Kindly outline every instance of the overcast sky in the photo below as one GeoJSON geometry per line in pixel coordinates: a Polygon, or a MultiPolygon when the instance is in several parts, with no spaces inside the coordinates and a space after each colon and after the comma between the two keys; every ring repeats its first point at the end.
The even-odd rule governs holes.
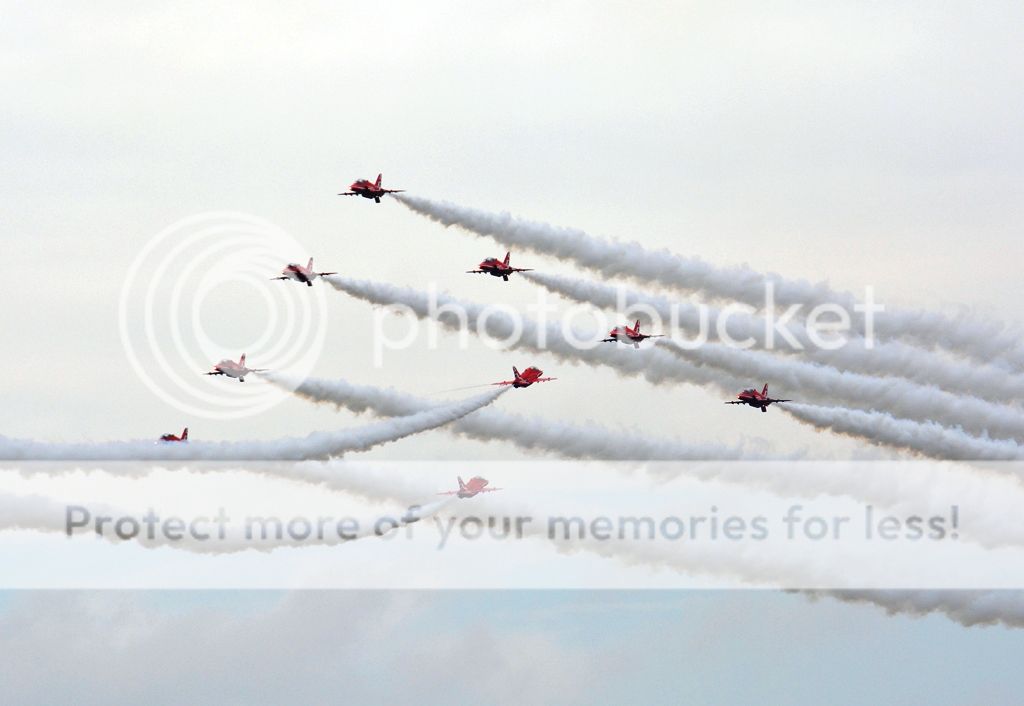
{"type": "MultiPolygon", "coordinates": [[[[0,6],[0,279],[3,283],[0,430],[6,436],[59,440],[148,438],[189,425],[194,439],[291,436],[355,423],[350,415],[292,399],[245,420],[192,418],[151,392],[131,368],[117,325],[122,283],[137,254],[163,229],[194,214],[228,210],[268,220],[303,245],[303,252],[280,252],[281,264],[316,256],[318,268],[421,288],[435,285],[467,300],[525,306],[537,296],[528,283],[463,274],[498,247],[426,221],[396,204],[337,197],[353,179],[383,172],[386,186],[670,249],[723,265],[745,264],[858,292],[871,285],[885,304],[974,313],[1019,325],[1024,287],[1019,271],[1024,194],[1023,6],[1012,2],[464,3],[306,3],[295,9],[272,3],[6,3],[0,6]]],[[[737,654],[758,664],[799,620],[809,640],[828,633],[830,654],[808,656],[754,682],[782,702],[805,678],[829,691],[828,700],[994,704],[1010,697],[982,676],[1006,672],[997,655],[1020,650],[1016,634],[884,617],[865,608],[808,606],[792,596],[679,596],[656,603],[656,620],[638,627],[629,620],[646,598],[573,597],[530,594],[540,615],[583,604],[579,621],[487,624],[502,600],[465,598],[480,614],[468,623],[446,597],[371,597],[369,611],[401,621],[414,611],[415,637],[395,627],[385,637],[400,647],[380,676],[410,673],[407,689],[430,692],[467,669],[496,672],[542,700],[589,702],[609,683],[623,642],[650,646],[649,661],[624,662],[663,703],[679,701],[650,686],[707,648],[720,657],[705,668],[727,683],[743,679],[721,665],[737,654]],[[935,644],[948,644],[969,660],[973,696],[939,695],[934,670],[947,667],[935,644]],[[873,678],[853,671],[862,659],[881,684],[935,688],[905,696],[857,690],[873,678]],[[698,645],[676,646],[676,633],[700,628],[697,611],[717,616],[698,645]],[[869,660],[877,650],[904,654],[899,673],[869,660]],[[399,660],[416,645],[429,652],[439,631],[441,648],[407,668],[399,660]],[[522,661],[487,658],[496,634],[522,661]],[[763,630],[757,650],[744,640],[752,620],[763,630]],[[578,637],[598,627],[605,638],[584,645],[578,637]]],[[[780,452],[806,449],[839,457],[866,453],[859,444],[814,433],[783,414],[746,414],[696,386],[659,386],[540,355],[489,350],[477,341],[461,351],[453,337],[387,354],[383,368],[372,363],[370,307],[325,288],[326,339],[312,372],[424,393],[504,379],[512,365],[537,364],[559,381],[502,397],[501,409],[608,424],[696,442],[765,438],[780,452]]],[[[343,657],[376,627],[325,630],[314,616],[351,610],[343,597],[312,607],[292,597],[254,607],[284,651],[310,635],[300,653],[333,669],[330,679],[304,662],[310,682],[331,689],[348,671],[343,657]]],[[[234,358],[267,332],[268,306],[252,288],[227,281],[206,296],[201,322],[234,358]]],[[[131,596],[122,605],[128,631],[160,655],[186,640],[206,610],[215,615],[212,643],[239,634],[237,614],[218,603],[166,614],[154,629],[141,618],[167,609],[131,596]]],[[[30,618],[53,609],[68,633],[96,634],[79,602],[104,606],[104,597],[16,598],[0,614],[6,655],[24,645],[28,656],[51,634],[30,618]]],[[[511,445],[471,443],[435,431],[369,452],[370,459],[521,459],[511,445]]],[[[232,693],[255,668],[242,661],[217,687],[232,693]]],[[[571,273],[557,261],[523,253],[514,264],[571,273]]],[[[16,692],[24,701],[43,700],[25,668],[16,692]]],[[[203,377],[198,384],[229,395],[235,381],[203,377]]],[[[294,298],[314,294],[290,283],[266,282],[294,298]]],[[[734,683],[732,693],[695,700],[750,702],[734,683]]],[[[692,675],[670,681],[682,691],[699,688],[692,675]]],[[[155,344],[172,351],[171,331],[158,331],[155,344]]],[[[495,688],[482,688],[464,702],[487,700],[495,688]]]]}

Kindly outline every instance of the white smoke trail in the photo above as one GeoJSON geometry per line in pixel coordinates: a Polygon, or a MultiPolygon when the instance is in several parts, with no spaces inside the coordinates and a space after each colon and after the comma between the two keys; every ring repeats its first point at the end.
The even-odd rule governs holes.
{"type": "Polygon", "coordinates": [[[658,317],[661,324],[680,328],[694,336],[705,336],[710,340],[717,340],[719,321],[725,335],[734,341],[752,341],[755,347],[783,353],[796,353],[804,360],[871,375],[901,377],[920,383],[997,402],[1024,397],[1024,375],[1016,375],[996,366],[971,364],[894,340],[877,342],[868,349],[864,337],[852,336],[841,348],[829,349],[822,347],[809,336],[806,326],[795,322],[777,320],[774,327],[762,316],[696,304],[683,300],[582,279],[528,271],[523,277],[549,291],[581,303],[589,303],[604,309],[634,311],[639,318],[658,317]]]}
{"type": "Polygon", "coordinates": [[[808,596],[826,596],[843,602],[875,605],[884,609],[890,615],[905,614],[921,616],[935,613],[941,614],[965,627],[985,626],[999,624],[1015,628],[1024,627],[1024,591],[1014,590],[844,590],[827,592],[815,591],[803,591],[808,596]]]}
{"type": "Polygon", "coordinates": [[[443,294],[426,293],[394,285],[330,276],[325,279],[336,289],[378,305],[404,305],[419,318],[432,318],[448,328],[459,331],[463,327],[507,341],[510,346],[552,353],[568,361],[609,366],[622,374],[642,376],[655,383],[672,380],[710,386],[728,394],[749,383],[750,377],[774,379],[783,388],[824,399],[838,399],[866,406],[883,405],[904,416],[926,420],[930,419],[996,434],[1017,435],[1024,427],[1024,417],[1020,412],[972,398],[964,398],[899,379],[884,379],[846,373],[821,366],[797,364],[760,353],[733,349],[713,344],[691,351],[668,342],[643,350],[623,350],[604,345],[592,348],[583,348],[569,340],[554,322],[542,327],[527,317],[515,318],[505,312],[458,300],[443,294]],[[724,369],[725,375],[711,368],[724,369]]]}
{"type": "MultiPolygon", "coordinates": [[[[447,427],[447,431],[478,440],[509,442],[523,449],[542,449],[566,458],[635,461],[717,460],[721,463],[674,463],[614,464],[610,467],[631,477],[645,474],[659,482],[680,476],[759,488],[784,496],[812,498],[822,495],[853,498],[909,515],[936,515],[968,498],[987,510],[973,521],[970,540],[989,547],[1011,544],[1024,547],[1024,533],[1011,530],[1020,500],[1016,469],[996,468],[978,475],[977,470],[958,464],[920,464],[902,461],[895,467],[886,463],[840,462],[801,460],[805,453],[786,458],[742,447],[707,444],[694,445],[618,432],[596,425],[577,425],[536,417],[526,418],[492,409],[482,409],[447,427]]],[[[277,384],[303,398],[317,403],[330,403],[358,412],[370,411],[382,415],[410,414],[437,403],[396,391],[355,385],[344,380],[271,378],[277,384]]],[[[941,459],[955,458],[966,460],[1015,458],[1011,442],[986,442],[938,425],[908,424],[912,427],[923,426],[938,439],[921,454],[941,459]]],[[[319,470],[320,464],[301,464],[313,468],[301,478],[309,482],[325,482],[328,488],[352,489],[351,482],[359,482],[359,477],[349,473],[341,487],[332,482],[332,471],[319,470]]],[[[393,482],[361,485],[372,498],[386,492],[388,499],[407,499],[411,496],[396,497],[393,482]]],[[[909,448],[924,440],[907,434],[893,439],[892,447],[909,448]]],[[[350,463],[334,463],[331,468],[350,469],[350,463]]],[[[804,410],[807,405],[795,405],[794,410],[804,410]]],[[[888,419],[898,426],[903,421],[888,419]]]]}
{"type": "MultiPolygon", "coordinates": [[[[591,540],[566,542],[551,538],[561,551],[584,551],[634,564],[668,568],[674,571],[728,576],[759,585],[780,579],[783,571],[788,581],[794,578],[790,571],[806,577],[824,577],[820,571],[755,552],[723,553],[717,548],[703,549],[700,544],[688,546],[685,552],[665,551],[658,547],[626,542],[610,544],[591,540]]],[[[1024,627],[1024,604],[1018,591],[869,590],[811,590],[800,592],[812,596],[828,596],[842,601],[878,605],[891,614],[925,614],[939,612],[966,626],[997,623],[1012,627],[1024,627]]],[[[23,530],[64,533],[66,505],[44,497],[0,494],[0,531],[23,530]]],[[[286,546],[335,545],[354,540],[335,538],[328,534],[322,539],[297,541],[289,538],[263,540],[257,543],[234,531],[222,539],[199,541],[188,538],[171,542],[160,538],[151,540],[143,536],[132,540],[148,548],[164,546],[197,553],[210,554],[231,553],[248,550],[267,551],[286,546]]],[[[452,499],[426,505],[400,518],[388,518],[396,527],[427,518],[450,506],[452,499]]],[[[124,517],[132,515],[114,508],[94,506],[92,510],[114,517],[124,517]]],[[[375,523],[360,524],[360,537],[378,534],[369,528],[375,523]]],[[[524,515],[520,507],[516,514],[524,515]]]]}
{"type": "MultiPolygon", "coordinates": [[[[730,446],[711,443],[690,443],[615,430],[593,423],[570,423],[536,416],[526,417],[485,407],[445,427],[447,431],[476,440],[509,442],[523,449],[551,452],[566,458],[612,460],[690,460],[758,458],[766,455],[762,448],[766,442],[730,446]]],[[[333,404],[358,413],[369,411],[382,416],[410,415],[437,407],[437,402],[394,390],[354,384],[341,379],[299,378],[276,373],[265,375],[268,380],[309,401],[333,404]]]]}
{"type": "Polygon", "coordinates": [[[1016,441],[973,436],[958,428],[948,428],[934,422],[918,422],[897,418],[888,413],[854,410],[838,407],[827,407],[796,403],[788,403],[779,407],[797,419],[817,428],[895,448],[908,449],[930,458],[961,460],[1011,460],[1024,459],[1024,449],[1016,441]]]}
{"type": "MultiPolygon", "coordinates": [[[[1006,590],[799,590],[795,592],[811,597],[828,597],[842,602],[870,604],[881,608],[891,615],[922,615],[937,613],[965,626],[1000,624],[1016,628],[1024,628],[1024,591],[1006,590]]],[[[791,578],[801,569],[776,558],[745,554],[740,562],[733,556],[714,556],[719,551],[704,552],[691,544],[683,551],[666,551],[662,548],[627,542],[561,541],[550,537],[535,529],[534,536],[554,543],[563,552],[584,551],[611,559],[648,566],[664,567],[679,572],[728,576],[756,584],[778,579],[781,571],[791,578]]],[[[488,498],[489,507],[502,507],[500,514],[508,516],[537,516],[535,509],[516,503],[488,498]]],[[[450,510],[459,515],[463,510],[471,512],[470,507],[457,504],[450,510]]]]}
{"type": "MultiPolygon", "coordinates": [[[[452,331],[462,330],[464,325],[470,330],[503,341],[515,348],[550,353],[568,362],[607,366],[624,375],[641,376],[655,384],[671,380],[704,385],[715,384],[731,390],[739,385],[739,381],[703,367],[689,365],[666,351],[654,349],[624,351],[600,343],[588,348],[571,341],[557,324],[552,322],[543,327],[528,317],[515,317],[503,310],[459,300],[444,294],[422,292],[404,287],[332,275],[323,278],[337,290],[377,305],[400,305],[406,307],[418,318],[434,320],[452,331]]],[[[576,335],[579,341],[594,340],[595,334],[576,335]]]]}
{"type": "Polygon", "coordinates": [[[461,401],[357,428],[328,432],[315,432],[303,438],[225,442],[156,443],[147,441],[92,443],[52,443],[30,440],[0,438],[0,460],[153,460],[176,461],[199,460],[295,460],[332,457],[349,452],[364,451],[376,446],[448,424],[492,403],[507,390],[497,389],[461,401]]]}
{"type": "MultiPolygon", "coordinates": [[[[610,471],[662,493],[662,484],[683,476],[703,482],[720,482],[768,491],[780,498],[814,500],[823,496],[852,499],[898,517],[936,517],[948,512],[951,506],[962,506],[971,515],[970,527],[961,530],[959,539],[985,548],[1024,547],[1024,528],[1016,521],[1024,495],[1019,464],[986,464],[979,467],[949,462],[938,463],[915,461],[868,462],[760,461],[747,462],[653,463],[571,464],[571,472],[582,477],[610,471]]],[[[433,490],[411,479],[420,475],[383,472],[378,466],[357,465],[342,461],[293,464],[282,469],[270,468],[277,477],[321,484],[326,488],[346,493],[355,493],[371,499],[411,504],[433,490]]],[[[549,468],[555,478],[567,464],[557,463],[549,468]]],[[[506,498],[496,505],[489,500],[489,507],[508,506],[506,498]]],[[[504,465],[506,473],[516,467],[504,465]]]]}
{"type": "MultiPolygon", "coordinates": [[[[630,564],[666,569],[690,575],[706,575],[731,578],[745,584],[770,587],[781,583],[791,585],[810,585],[824,577],[837,577],[829,569],[838,569],[841,577],[845,560],[841,557],[818,556],[820,563],[801,555],[796,562],[789,553],[781,555],[754,547],[749,551],[725,551],[708,543],[692,542],[683,547],[628,541],[607,542],[586,538],[567,541],[543,532],[538,526],[527,527],[526,534],[554,544],[559,551],[570,554],[581,551],[630,564]]],[[[965,626],[999,624],[1015,628],[1024,628],[1024,590],[959,590],[797,589],[792,591],[812,598],[825,596],[844,602],[873,604],[892,614],[921,615],[938,612],[965,626]]],[[[520,503],[489,499],[489,507],[502,507],[499,515],[540,517],[536,509],[520,503]]],[[[869,557],[851,557],[856,561],[871,563],[869,557]]],[[[452,511],[458,514],[464,508],[457,504],[452,511]]]]}
{"type": "MultiPolygon", "coordinates": [[[[381,474],[379,464],[357,464],[339,459],[324,460],[283,461],[247,461],[243,462],[205,461],[183,463],[175,469],[175,478],[188,478],[194,475],[237,473],[307,485],[315,485],[332,492],[409,504],[414,504],[426,495],[396,473],[381,474]]],[[[147,463],[119,461],[19,461],[2,470],[12,471],[21,476],[53,477],[88,472],[96,472],[116,478],[138,479],[167,470],[168,466],[163,460],[147,463]]]]}
{"type": "MultiPolygon", "coordinates": [[[[811,566],[804,556],[796,557],[767,552],[755,544],[748,547],[733,545],[728,553],[706,543],[692,543],[682,552],[646,545],[638,541],[599,542],[589,538],[560,538],[550,535],[543,529],[544,521],[528,524],[524,536],[546,538],[565,553],[584,551],[634,564],[649,566],[664,566],[676,571],[728,577],[759,586],[798,585],[803,580],[810,586],[830,583],[830,571],[821,566],[811,566]]],[[[322,538],[295,540],[291,536],[250,538],[240,527],[231,526],[223,538],[213,536],[200,540],[186,534],[182,539],[171,541],[157,532],[151,538],[142,531],[130,539],[119,539],[114,533],[106,531],[98,536],[113,542],[133,541],[147,548],[168,546],[199,554],[233,553],[250,549],[266,551],[282,547],[333,545],[376,534],[374,523],[360,523],[358,534],[348,539],[327,531],[322,538]]],[[[12,508],[14,514],[0,514],[0,531],[22,529],[66,534],[67,506],[45,497],[0,494],[0,509],[12,508]]],[[[489,507],[501,507],[501,515],[542,518],[545,514],[521,502],[503,503],[488,502],[489,507]]],[[[451,503],[455,514],[459,516],[465,506],[448,499],[422,508],[404,522],[416,521],[435,513],[451,503]]],[[[133,517],[137,515],[118,508],[93,505],[92,516],[103,515],[114,518],[133,517]]],[[[92,530],[80,529],[82,535],[93,534],[92,530]]]]}
{"type": "Polygon", "coordinates": [[[838,401],[845,405],[867,409],[882,409],[904,418],[920,421],[935,421],[948,426],[958,426],[972,432],[1006,438],[1018,438],[1024,435],[1024,412],[1016,408],[995,404],[973,397],[960,396],[899,378],[878,378],[861,374],[841,371],[833,367],[773,356],[767,352],[744,350],[710,342],[697,348],[688,348],[663,338],[655,346],[669,351],[691,365],[710,366],[729,374],[759,381],[771,381],[777,395],[804,401],[821,402],[838,401]]]}
{"type": "MultiPolygon", "coordinates": [[[[147,548],[170,547],[200,554],[224,554],[248,550],[269,551],[283,547],[316,546],[333,546],[365,537],[380,535],[395,528],[430,517],[455,502],[453,497],[422,506],[399,517],[388,516],[386,525],[382,527],[377,521],[360,522],[358,531],[345,537],[327,531],[323,537],[296,539],[290,536],[251,537],[239,527],[233,526],[221,537],[196,538],[186,534],[180,539],[171,540],[157,532],[151,537],[142,531],[129,539],[120,539],[108,530],[98,536],[115,543],[131,541],[147,548]]],[[[68,505],[36,495],[23,496],[0,493],[0,530],[31,530],[66,534],[68,505]]],[[[786,566],[753,549],[744,554],[744,560],[721,556],[719,552],[703,552],[705,563],[701,564],[695,558],[688,558],[681,564],[691,570],[738,577],[749,582],[762,582],[775,571],[803,568],[803,561],[789,562],[793,567],[786,566]]],[[[652,551],[639,545],[630,551],[617,553],[603,545],[584,540],[559,542],[565,551],[589,550],[604,556],[623,558],[629,563],[650,563],[653,559],[645,557],[652,551]]],[[[141,513],[135,513],[104,505],[88,505],[91,519],[100,515],[114,518],[141,517],[141,513]]],[[[673,558],[655,554],[653,561],[671,565],[673,558]]],[[[81,534],[95,534],[90,530],[80,529],[81,534]]],[[[530,530],[542,536],[542,529],[530,530]]]]}
{"type": "MultiPolygon", "coordinates": [[[[664,250],[650,250],[635,242],[624,243],[593,236],[583,231],[515,218],[507,213],[494,213],[400,193],[395,199],[411,210],[445,226],[456,225],[471,233],[492,238],[500,243],[550,255],[612,278],[623,276],[642,283],[656,283],[687,292],[699,292],[712,298],[741,301],[757,308],[764,308],[767,286],[773,286],[775,303],[780,306],[803,305],[809,309],[824,304],[837,304],[853,315],[857,302],[851,294],[832,290],[827,284],[786,279],[777,274],[757,272],[747,267],[719,268],[697,258],[689,258],[664,250]]],[[[874,317],[874,335],[883,338],[908,338],[928,347],[939,346],[983,361],[1006,360],[1018,370],[1024,368],[1024,347],[1015,333],[1001,323],[980,321],[966,314],[955,318],[921,310],[888,310],[874,317]]],[[[857,325],[861,333],[865,333],[863,317],[858,317],[857,325]]]]}
{"type": "MultiPolygon", "coordinates": [[[[268,552],[282,547],[335,546],[371,536],[382,536],[400,527],[429,518],[449,505],[453,500],[449,498],[403,510],[400,514],[366,518],[348,526],[353,528],[343,536],[336,532],[324,532],[322,536],[296,538],[287,533],[276,536],[249,535],[249,531],[239,526],[226,527],[223,537],[207,531],[208,538],[199,539],[186,532],[180,538],[169,539],[158,531],[151,536],[144,529],[128,539],[120,538],[108,528],[98,534],[91,530],[76,529],[73,536],[98,536],[113,543],[134,542],[146,548],[168,547],[199,554],[227,554],[250,550],[268,552]]],[[[41,532],[66,534],[69,508],[76,504],[60,502],[44,496],[0,493],[0,531],[28,530],[41,532]]],[[[100,516],[112,518],[134,518],[142,527],[144,514],[110,506],[91,503],[77,506],[88,510],[90,519],[100,516]]]]}

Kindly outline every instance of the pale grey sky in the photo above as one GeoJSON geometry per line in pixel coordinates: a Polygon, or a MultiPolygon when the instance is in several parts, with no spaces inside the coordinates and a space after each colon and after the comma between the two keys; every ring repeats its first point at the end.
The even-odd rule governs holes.
{"type": "MultiPolygon", "coordinates": [[[[201,3],[147,8],[110,2],[95,7],[11,5],[4,10],[3,149],[5,233],[4,283],[17,305],[5,307],[7,389],[3,428],[9,435],[54,438],[145,437],[190,423],[203,438],[242,438],[257,433],[300,433],[337,422],[337,414],[292,401],[256,418],[230,422],[190,420],[151,394],[128,369],[115,324],[120,283],[136,253],[159,231],[181,218],[212,210],[237,210],[276,222],[323,264],[352,275],[423,287],[433,282],[460,297],[525,305],[536,295],[530,286],[462,275],[495,247],[427,223],[392,203],[378,205],[334,196],[354,178],[383,171],[388,182],[421,194],[582,228],[728,264],[742,263],[859,291],[871,283],[885,302],[954,310],[964,306],[1016,322],[1021,281],[1010,264],[1019,258],[1020,150],[1016,6],[844,4],[646,4],[535,3],[508,8],[462,3],[365,8],[310,4],[300,10],[201,3]]],[[[518,353],[459,351],[445,338],[440,351],[413,350],[389,356],[384,370],[375,369],[359,333],[369,329],[370,308],[330,293],[328,345],[314,370],[425,393],[498,378],[513,363],[535,362],[560,375],[559,385],[502,401],[508,409],[575,417],[585,396],[588,416],[607,424],[633,424],[666,435],[699,429],[699,438],[728,440],[739,434],[776,438],[782,445],[849,447],[802,430],[781,415],[737,416],[700,389],[664,388],[518,353]],[[650,403],[627,411],[614,402],[634,392],[650,403]]],[[[210,297],[202,319],[233,349],[262,335],[266,313],[250,289],[227,284],[210,297]]],[[[438,433],[378,451],[382,455],[480,453],[438,433]]],[[[560,271],[565,266],[533,256],[529,265],[560,271]]]]}

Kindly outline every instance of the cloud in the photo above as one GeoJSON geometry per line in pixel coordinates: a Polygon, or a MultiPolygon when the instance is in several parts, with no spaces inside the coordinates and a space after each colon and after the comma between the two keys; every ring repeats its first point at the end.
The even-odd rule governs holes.
{"type": "Polygon", "coordinates": [[[0,664],[5,699],[12,703],[75,703],[85,706],[115,703],[215,703],[222,704],[343,702],[348,703],[593,703],[597,698],[581,675],[595,668],[593,654],[568,650],[543,631],[504,626],[499,631],[485,615],[450,620],[446,610],[435,610],[445,594],[378,592],[296,592],[274,602],[272,594],[241,594],[241,607],[224,607],[208,594],[185,594],[168,609],[153,605],[154,594],[109,592],[16,594],[7,610],[0,610],[0,643],[6,658],[0,664]],[[60,669],[54,669],[54,652],[60,651],[60,669]]]}

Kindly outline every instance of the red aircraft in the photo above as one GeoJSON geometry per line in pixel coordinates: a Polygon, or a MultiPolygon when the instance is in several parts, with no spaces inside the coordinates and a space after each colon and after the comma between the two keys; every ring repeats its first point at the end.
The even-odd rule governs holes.
{"type": "Polygon", "coordinates": [[[635,348],[639,349],[639,343],[649,338],[662,337],[665,335],[648,335],[640,333],[640,320],[637,320],[633,328],[626,325],[614,328],[609,333],[609,337],[601,340],[604,342],[622,342],[627,344],[632,343],[635,348]]]}
{"type": "Polygon", "coordinates": [[[161,436],[160,439],[161,442],[188,442],[188,429],[186,426],[180,436],[168,433],[161,436]]]}
{"type": "Polygon", "coordinates": [[[737,400],[724,402],[727,404],[745,404],[753,407],[760,408],[761,412],[767,412],[767,407],[773,403],[780,403],[792,401],[787,399],[775,399],[767,397],[768,389],[768,384],[765,384],[763,389],[760,393],[754,389],[747,389],[743,391],[737,396],[737,400]]]}
{"type": "Polygon", "coordinates": [[[380,203],[381,197],[386,194],[403,192],[405,190],[397,190],[383,189],[381,186],[382,178],[382,174],[378,174],[375,183],[365,179],[361,179],[356,181],[350,185],[350,191],[338,195],[357,195],[369,199],[373,199],[376,203],[380,203]]]}
{"type": "Polygon", "coordinates": [[[315,272],[312,270],[313,266],[313,258],[311,257],[305,267],[296,263],[289,263],[282,271],[282,275],[271,279],[278,280],[294,280],[305,284],[312,288],[312,282],[317,276],[321,277],[338,273],[334,272],[315,272]]]}
{"type": "Polygon", "coordinates": [[[535,383],[545,382],[557,379],[552,377],[541,378],[543,371],[535,367],[529,367],[521,373],[513,366],[514,379],[511,381],[505,381],[493,383],[491,385],[511,385],[515,388],[520,388],[527,387],[535,383]]]}
{"type": "Polygon", "coordinates": [[[507,252],[503,261],[496,258],[489,258],[480,263],[477,270],[467,271],[467,273],[480,273],[489,274],[496,277],[500,277],[507,282],[510,275],[515,272],[533,271],[529,268],[514,268],[509,265],[510,257],[510,252],[507,252]]]}
{"type": "Polygon", "coordinates": [[[246,367],[246,355],[244,352],[237,363],[228,359],[222,360],[214,366],[212,371],[205,373],[207,375],[224,375],[229,377],[236,378],[241,382],[245,381],[245,375],[251,372],[262,372],[267,369],[254,369],[246,367]]]}
{"type": "Polygon", "coordinates": [[[479,476],[476,476],[465,482],[458,476],[459,489],[456,491],[450,491],[439,493],[437,495],[457,495],[458,498],[470,498],[475,496],[480,493],[497,491],[502,489],[486,487],[490,481],[479,476]]]}

